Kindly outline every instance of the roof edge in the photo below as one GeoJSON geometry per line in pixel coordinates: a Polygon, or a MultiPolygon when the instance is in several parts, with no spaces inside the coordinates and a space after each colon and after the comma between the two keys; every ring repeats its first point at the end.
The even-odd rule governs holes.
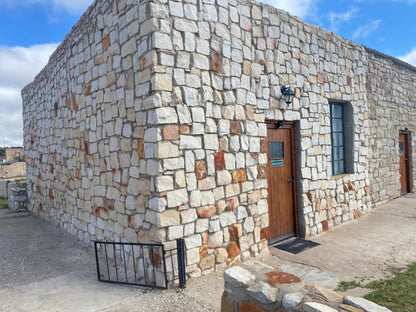
{"type": "Polygon", "coordinates": [[[406,69],[411,71],[416,72],[416,66],[414,66],[408,63],[397,58],[384,53],[378,51],[374,49],[364,46],[364,47],[368,53],[372,54],[379,57],[390,60],[391,61],[395,64],[406,69]]]}

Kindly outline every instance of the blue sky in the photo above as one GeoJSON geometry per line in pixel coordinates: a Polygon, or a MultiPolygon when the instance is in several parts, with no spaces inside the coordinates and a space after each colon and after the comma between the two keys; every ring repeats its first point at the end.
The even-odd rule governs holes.
{"type": "MultiPolygon", "coordinates": [[[[22,112],[20,90],[33,79],[46,63],[49,56],[63,39],[93,0],[0,0],[0,145],[13,146],[22,145],[22,112]]],[[[341,36],[382,52],[402,59],[416,66],[416,37],[413,32],[416,27],[416,0],[266,0],[267,3],[301,17],[305,21],[335,32],[341,36]]]]}

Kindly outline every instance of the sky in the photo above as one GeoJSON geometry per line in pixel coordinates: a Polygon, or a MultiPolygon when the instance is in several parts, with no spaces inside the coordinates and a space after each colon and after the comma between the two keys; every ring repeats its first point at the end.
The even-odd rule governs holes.
{"type": "MultiPolygon", "coordinates": [[[[50,55],[76,23],[81,15],[93,1],[89,0],[0,0],[0,146],[23,146],[23,135],[22,106],[20,92],[22,88],[33,80],[36,75],[46,64],[50,55]]],[[[401,59],[416,66],[416,37],[413,32],[416,28],[416,0],[263,0],[265,2],[300,17],[305,21],[334,32],[343,37],[384,53],[401,59]]]]}

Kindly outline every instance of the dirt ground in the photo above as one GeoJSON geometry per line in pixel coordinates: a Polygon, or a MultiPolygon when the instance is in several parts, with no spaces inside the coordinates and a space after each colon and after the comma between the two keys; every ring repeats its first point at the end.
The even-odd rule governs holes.
{"type": "MultiPolygon", "coordinates": [[[[101,283],[96,280],[95,258],[93,248],[87,244],[77,241],[70,235],[29,213],[11,213],[7,210],[0,208],[0,311],[93,311],[112,312],[135,311],[140,312],[219,311],[223,286],[222,271],[189,280],[185,291],[174,287],[163,291],[127,286],[101,283]]],[[[387,277],[396,268],[403,268],[416,260],[416,194],[409,194],[404,197],[392,201],[373,210],[371,214],[333,229],[312,239],[322,245],[295,255],[281,251],[270,245],[270,254],[258,260],[279,269],[299,276],[305,281],[316,283],[328,288],[335,288],[338,282],[351,280],[366,281],[387,277]]],[[[365,294],[359,289],[351,291],[353,295],[365,294]]]]}

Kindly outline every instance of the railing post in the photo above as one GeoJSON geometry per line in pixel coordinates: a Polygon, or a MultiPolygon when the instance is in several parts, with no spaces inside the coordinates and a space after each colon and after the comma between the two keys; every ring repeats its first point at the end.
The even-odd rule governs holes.
{"type": "MultiPolygon", "coordinates": [[[[99,266],[98,255],[97,244],[99,243],[95,242],[94,241],[95,253],[96,261],[96,265],[97,273],[98,281],[101,281],[100,271],[99,266]]],[[[100,246],[101,248],[101,245],[100,246]]]]}
{"type": "Polygon", "coordinates": [[[179,282],[179,287],[181,288],[185,288],[186,286],[186,280],[185,261],[185,252],[184,239],[177,239],[177,254],[179,282]]]}

